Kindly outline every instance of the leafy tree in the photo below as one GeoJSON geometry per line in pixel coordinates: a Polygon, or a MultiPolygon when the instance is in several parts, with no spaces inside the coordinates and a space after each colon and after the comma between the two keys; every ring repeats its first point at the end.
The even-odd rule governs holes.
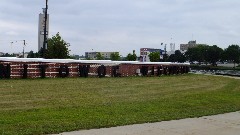
{"type": "Polygon", "coordinates": [[[11,57],[10,54],[6,53],[1,56],[2,57],[11,57]]]}
{"type": "Polygon", "coordinates": [[[186,60],[185,56],[182,54],[180,50],[176,50],[175,53],[175,58],[176,62],[180,62],[181,63],[185,62],[186,60]]]}
{"type": "Polygon", "coordinates": [[[96,57],[97,60],[104,60],[104,58],[100,52],[97,52],[96,57]]]}
{"type": "Polygon", "coordinates": [[[44,58],[45,56],[44,55],[43,48],[42,48],[37,52],[38,54],[39,59],[40,58],[44,58]]]}
{"type": "Polygon", "coordinates": [[[135,51],[133,51],[133,54],[129,53],[126,58],[127,61],[136,61],[137,57],[137,54],[136,56],[135,51]]]}
{"type": "Polygon", "coordinates": [[[133,54],[129,53],[126,58],[127,61],[136,61],[137,57],[136,54],[133,54]]]}
{"type": "Polygon", "coordinates": [[[168,61],[171,62],[176,62],[175,58],[175,54],[171,54],[168,58],[168,61]]]}
{"type": "Polygon", "coordinates": [[[228,59],[226,51],[226,49],[224,49],[221,55],[221,62],[227,61],[228,59]]]}
{"type": "Polygon", "coordinates": [[[235,64],[240,62],[240,47],[237,45],[230,45],[225,51],[225,53],[227,60],[232,61],[234,64],[234,66],[235,68],[235,64]]]}
{"type": "Polygon", "coordinates": [[[116,61],[120,60],[120,57],[119,52],[113,52],[115,53],[111,53],[110,58],[111,60],[116,61]]]}
{"type": "Polygon", "coordinates": [[[27,58],[39,58],[39,53],[37,52],[35,53],[31,50],[28,54],[27,58]]]}
{"type": "Polygon", "coordinates": [[[159,62],[160,60],[160,52],[152,52],[148,55],[149,57],[151,62],[159,62]]]}
{"type": "Polygon", "coordinates": [[[56,35],[51,38],[48,39],[48,45],[47,49],[45,53],[46,53],[46,58],[53,59],[65,59],[69,58],[69,51],[71,51],[67,48],[70,46],[67,42],[63,40],[59,33],[56,34],[56,35]]]}
{"type": "Polygon", "coordinates": [[[197,49],[195,48],[188,48],[188,49],[185,54],[185,55],[188,61],[189,60],[191,62],[198,60],[197,59],[197,53],[196,55],[197,49]]]}
{"type": "Polygon", "coordinates": [[[176,53],[169,56],[168,61],[173,62],[178,62],[182,63],[186,61],[186,59],[184,55],[182,54],[180,50],[176,50],[175,52],[176,53]]]}
{"type": "Polygon", "coordinates": [[[30,51],[27,57],[28,58],[35,58],[34,53],[33,51],[30,51]]]}
{"type": "Polygon", "coordinates": [[[189,48],[185,54],[186,57],[190,62],[197,61],[200,63],[205,61],[206,53],[207,49],[207,45],[198,45],[197,47],[189,48]]]}
{"type": "Polygon", "coordinates": [[[207,46],[205,59],[207,63],[208,62],[210,63],[214,66],[217,66],[216,62],[221,60],[221,57],[223,53],[223,49],[222,49],[215,45],[211,46],[207,46]]]}
{"type": "Polygon", "coordinates": [[[167,54],[163,54],[163,60],[160,61],[167,62],[169,58],[169,55],[167,54]]]}
{"type": "Polygon", "coordinates": [[[14,54],[5,53],[4,55],[0,56],[1,57],[16,57],[16,55],[14,54]]]}

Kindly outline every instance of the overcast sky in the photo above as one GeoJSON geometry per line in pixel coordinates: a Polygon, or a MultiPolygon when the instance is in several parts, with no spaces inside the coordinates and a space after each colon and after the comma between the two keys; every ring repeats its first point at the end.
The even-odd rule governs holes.
{"type": "MultiPolygon", "coordinates": [[[[179,44],[186,43],[190,40],[197,40],[197,43],[213,45],[217,45],[222,48],[226,48],[230,44],[240,44],[240,0],[49,0],[50,28],[50,36],[55,35],[58,31],[65,41],[71,44],[70,49],[72,54],[84,55],[85,51],[119,51],[123,57],[134,50],[138,53],[140,48],[146,47],[163,49],[160,43],[168,44],[173,41],[176,45],[176,49],[179,49],[179,44]]],[[[22,45],[21,41],[16,42],[11,45],[10,41],[21,40],[26,40],[27,44],[25,51],[33,50],[35,53],[38,48],[38,15],[42,12],[42,8],[45,7],[45,0],[1,0],[0,7],[0,52],[18,52],[22,51],[22,45]]]]}

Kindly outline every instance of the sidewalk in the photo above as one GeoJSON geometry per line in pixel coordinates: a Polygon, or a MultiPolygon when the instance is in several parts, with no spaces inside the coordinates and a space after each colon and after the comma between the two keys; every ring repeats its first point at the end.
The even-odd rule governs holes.
{"type": "Polygon", "coordinates": [[[99,129],[85,130],[58,134],[61,135],[240,135],[240,112],[235,112],[231,113],[223,114],[212,116],[208,116],[197,118],[191,118],[179,120],[167,121],[156,123],[150,123],[133,125],[109,128],[99,129]]]}

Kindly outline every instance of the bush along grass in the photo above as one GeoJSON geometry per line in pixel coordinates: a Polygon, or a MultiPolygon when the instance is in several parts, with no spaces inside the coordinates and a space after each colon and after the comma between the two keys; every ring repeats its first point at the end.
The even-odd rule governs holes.
{"type": "Polygon", "coordinates": [[[240,80],[220,77],[188,74],[190,75],[156,77],[105,78],[74,78],[60,79],[12,80],[0,80],[0,133],[5,135],[10,134],[44,134],[59,133],[69,131],[125,125],[150,122],[156,122],[218,114],[236,111],[240,110],[240,80]]]}

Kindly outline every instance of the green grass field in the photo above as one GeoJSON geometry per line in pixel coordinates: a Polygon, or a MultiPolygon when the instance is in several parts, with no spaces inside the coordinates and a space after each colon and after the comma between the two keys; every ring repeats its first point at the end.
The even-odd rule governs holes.
{"type": "Polygon", "coordinates": [[[138,123],[155,122],[193,117],[197,117],[236,111],[240,110],[240,80],[221,77],[198,75],[187,75],[156,77],[102,78],[73,78],[59,79],[11,80],[0,80],[0,134],[4,135],[7,134],[47,134],[86,129],[126,125],[138,123]]]}

